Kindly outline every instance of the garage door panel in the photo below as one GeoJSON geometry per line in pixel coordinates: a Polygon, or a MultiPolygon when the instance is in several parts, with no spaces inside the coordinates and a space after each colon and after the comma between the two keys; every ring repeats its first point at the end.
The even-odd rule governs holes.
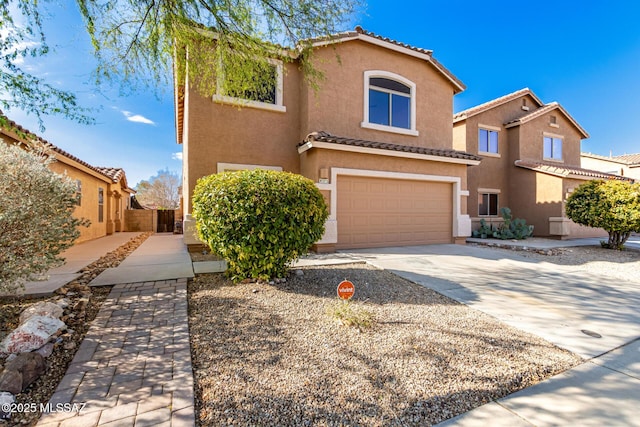
{"type": "Polygon", "coordinates": [[[339,176],[337,185],[338,248],[348,248],[441,243],[451,243],[452,233],[452,184],[436,182],[400,180],[381,178],[339,176]]]}

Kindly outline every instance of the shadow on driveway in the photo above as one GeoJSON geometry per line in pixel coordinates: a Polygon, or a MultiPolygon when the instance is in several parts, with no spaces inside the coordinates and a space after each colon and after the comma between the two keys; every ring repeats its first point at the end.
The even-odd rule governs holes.
{"type": "Polygon", "coordinates": [[[485,248],[457,245],[433,245],[427,246],[355,250],[348,253],[370,263],[495,317],[511,325],[544,338],[557,345],[587,358],[595,357],[640,337],[640,287],[637,283],[612,280],[609,278],[586,273],[576,266],[558,265],[521,256],[517,254],[485,248]],[[599,338],[587,334],[594,332],[599,338]]]}

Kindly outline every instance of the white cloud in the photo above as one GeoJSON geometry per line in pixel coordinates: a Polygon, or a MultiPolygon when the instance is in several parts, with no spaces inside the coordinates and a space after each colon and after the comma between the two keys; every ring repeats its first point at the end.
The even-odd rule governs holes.
{"type": "Polygon", "coordinates": [[[124,110],[121,111],[128,121],[145,124],[154,125],[155,125],[155,122],[143,116],[138,114],[134,114],[128,111],[124,110]]]}
{"type": "Polygon", "coordinates": [[[183,159],[183,153],[181,152],[176,152],[171,154],[173,155],[171,156],[173,160],[178,160],[182,161],[183,159]]]}

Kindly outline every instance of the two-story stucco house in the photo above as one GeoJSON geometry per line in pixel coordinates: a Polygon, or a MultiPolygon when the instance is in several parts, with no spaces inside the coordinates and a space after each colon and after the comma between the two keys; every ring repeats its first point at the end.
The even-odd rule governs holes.
{"type": "Polygon", "coordinates": [[[314,91],[302,76],[297,59],[290,63],[273,62],[276,92],[273,96],[247,102],[241,108],[225,96],[202,97],[186,82],[185,86],[175,88],[176,104],[177,142],[183,146],[183,188],[185,244],[196,244],[191,209],[191,196],[197,179],[210,174],[247,168],[263,168],[288,171],[301,174],[315,181],[329,203],[330,213],[324,237],[318,244],[318,250],[418,244],[463,242],[472,229],[467,210],[467,171],[470,166],[479,164],[480,156],[453,149],[452,126],[453,96],[466,87],[433,57],[432,51],[411,46],[375,35],[358,27],[355,31],[347,32],[313,42],[314,61],[325,77],[318,92],[314,91]]]}
{"type": "Polygon", "coordinates": [[[2,115],[5,125],[0,126],[0,143],[25,145],[29,140],[37,140],[47,148],[57,160],[49,165],[51,170],[61,175],[65,175],[76,182],[78,204],[74,211],[74,217],[88,219],[90,223],[89,227],[79,227],[80,235],[76,243],[94,239],[118,232],[125,231],[124,213],[129,207],[130,195],[136,192],[128,187],[125,172],[122,168],[100,167],[95,167],[63,150],[26,129],[2,115]]]}
{"type": "Polygon", "coordinates": [[[606,235],[603,230],[584,227],[574,223],[565,216],[565,201],[573,189],[586,181],[594,179],[622,179],[616,175],[581,168],[580,155],[581,140],[588,138],[588,134],[562,106],[556,102],[545,104],[530,89],[523,89],[458,113],[453,116],[454,148],[479,155],[482,159],[482,164],[468,168],[468,211],[472,219],[473,227],[477,228],[481,219],[496,225],[501,222],[500,207],[509,207],[515,217],[524,218],[528,224],[534,225],[534,235],[562,238],[591,237],[606,235]]]}

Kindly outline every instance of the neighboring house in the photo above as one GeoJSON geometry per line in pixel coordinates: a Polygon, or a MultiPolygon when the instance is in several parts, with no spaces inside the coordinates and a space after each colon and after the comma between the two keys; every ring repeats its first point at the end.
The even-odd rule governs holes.
{"type": "Polygon", "coordinates": [[[606,235],[603,230],[584,227],[574,223],[565,216],[565,201],[574,188],[590,179],[623,179],[616,175],[585,169],[580,166],[580,143],[590,136],[561,105],[556,102],[545,104],[530,90],[525,88],[453,115],[454,148],[476,154],[483,158],[481,164],[470,168],[468,173],[469,203],[468,210],[472,218],[474,230],[478,228],[481,219],[497,225],[501,222],[500,208],[509,207],[515,217],[522,218],[534,226],[534,235],[562,238],[591,237],[606,235]]]}
{"type": "Polygon", "coordinates": [[[68,153],[17,124],[2,115],[6,121],[6,126],[0,126],[0,139],[7,143],[18,143],[22,145],[29,140],[37,140],[44,144],[46,148],[52,152],[56,160],[49,167],[55,172],[67,176],[76,182],[78,191],[78,205],[73,213],[75,217],[89,219],[91,223],[89,227],[80,227],[80,236],[76,243],[93,239],[117,232],[124,231],[124,215],[129,206],[130,195],[136,192],[128,187],[124,170],[117,168],[95,167],[68,153]]]}
{"type": "Polygon", "coordinates": [[[603,156],[590,153],[581,153],[581,165],[586,168],[614,174],[633,179],[636,182],[640,182],[640,153],[615,156],[603,156]]]}
{"type": "Polygon", "coordinates": [[[210,98],[200,96],[190,85],[175,88],[176,104],[177,142],[183,146],[183,187],[185,244],[196,244],[191,201],[196,179],[210,174],[240,169],[259,168],[288,171],[301,174],[313,180],[325,196],[330,208],[325,235],[316,247],[322,251],[383,246],[462,242],[470,235],[471,223],[467,211],[467,168],[480,162],[480,156],[453,149],[451,114],[454,94],[464,90],[464,85],[434,58],[431,51],[384,38],[357,27],[355,31],[346,32],[313,42],[315,66],[323,71],[325,78],[317,93],[306,83],[296,59],[291,63],[273,61],[276,90],[272,96],[248,101],[239,109],[235,100],[218,94],[210,98]]]}

